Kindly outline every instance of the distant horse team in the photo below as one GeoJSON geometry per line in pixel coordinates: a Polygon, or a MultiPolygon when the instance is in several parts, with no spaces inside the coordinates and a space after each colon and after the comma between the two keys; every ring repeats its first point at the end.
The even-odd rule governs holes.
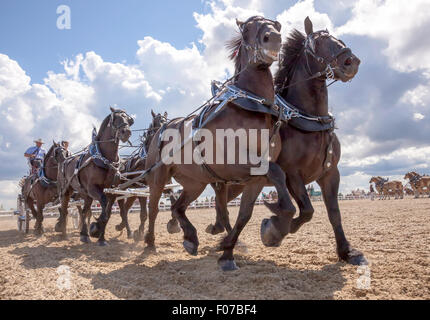
{"type": "Polygon", "coordinates": [[[414,195],[416,199],[422,196],[426,196],[430,197],[430,176],[422,176],[414,171],[411,171],[404,176],[404,180],[409,182],[404,186],[401,181],[391,181],[387,178],[385,179],[379,176],[370,178],[372,179],[368,182],[371,184],[371,190],[373,189],[372,184],[374,184],[380,200],[390,199],[392,196],[396,199],[403,199],[405,194],[408,195],[414,195]]]}
{"type": "MultiPolygon", "coordinates": [[[[88,244],[91,238],[97,238],[97,243],[103,247],[107,244],[105,232],[117,196],[105,189],[146,188],[148,195],[119,200],[121,222],[115,230],[127,229],[128,238],[133,236],[128,221],[128,211],[138,197],[141,206],[140,226],[134,235],[136,241],[144,239],[149,249],[155,249],[155,224],[159,209],[160,198],[164,192],[171,196],[172,216],[166,230],[171,233],[183,231],[183,247],[190,255],[197,255],[199,245],[198,232],[186,215],[187,207],[201,195],[207,185],[211,185],[216,195],[216,220],[205,230],[212,234],[227,232],[219,247],[223,252],[217,263],[224,272],[238,269],[234,259],[233,251],[241,233],[251,218],[255,202],[264,187],[275,186],[277,195],[275,203],[264,203],[273,215],[261,222],[260,234],[263,244],[268,247],[278,247],[286,236],[298,232],[303,225],[311,220],[314,212],[306,187],[315,180],[320,186],[335,237],[337,252],[340,259],[355,265],[368,264],[364,255],[350,245],[343,230],[338,199],[340,177],[338,166],[341,154],[341,145],[335,133],[335,118],[329,113],[328,92],[328,81],[350,82],[359,71],[360,61],[344,43],[325,30],[314,31],[312,21],[306,17],[304,24],[305,34],[293,29],[282,45],[281,23],[255,15],[244,22],[238,21],[239,34],[227,44],[235,67],[235,75],[224,83],[213,83],[213,97],[200,108],[200,113],[170,120],[166,116],[152,112],[152,123],[144,135],[138,152],[123,160],[119,155],[120,142],[126,143],[132,135],[133,118],[123,110],[111,108],[110,112],[102,122],[98,131],[93,132],[91,144],[80,153],[73,155],[56,143],[50,148],[38,173],[27,178],[22,191],[23,197],[30,208],[35,201],[39,210],[30,209],[36,219],[36,232],[42,234],[43,207],[49,200],[61,203],[60,214],[55,230],[65,237],[69,203],[71,197],[82,199],[80,241],[88,244]],[[232,162],[226,148],[219,148],[219,142],[208,138],[208,134],[216,135],[220,129],[229,132],[244,132],[249,139],[249,145],[234,144],[232,162]],[[227,203],[242,194],[238,217],[233,226],[230,225],[227,203]],[[200,155],[198,164],[194,157],[190,163],[164,161],[169,157],[187,158],[186,148],[200,155]],[[181,132],[180,141],[167,155],[163,151],[173,142],[165,136],[173,130],[181,132]],[[165,190],[174,178],[183,188],[178,199],[165,190]],[[101,213],[94,222],[88,223],[94,199],[100,203],[101,213]],[[239,156],[251,149],[261,156],[261,163],[255,163],[250,156],[244,160],[239,156]],[[252,170],[262,168],[263,159],[267,159],[267,171],[254,174],[252,170]],[[216,163],[209,161],[209,148],[216,151],[216,163]],[[280,59],[278,69],[273,78],[271,65],[280,59]],[[201,140],[193,139],[204,131],[207,135],[201,140]],[[298,205],[299,213],[295,218],[296,210],[290,195],[298,205]],[[192,128],[190,137],[185,134],[186,128],[192,128]],[[255,129],[257,143],[251,144],[255,129]],[[148,228],[145,235],[145,223],[148,218],[148,228]],[[204,154],[201,150],[203,144],[207,147],[204,154]],[[263,136],[269,141],[265,147],[263,136]]],[[[373,180],[379,193],[403,197],[403,185],[393,181],[389,183],[380,178],[373,180]]],[[[412,174],[409,178],[412,190],[429,190],[428,177],[415,178],[412,174]]]]}

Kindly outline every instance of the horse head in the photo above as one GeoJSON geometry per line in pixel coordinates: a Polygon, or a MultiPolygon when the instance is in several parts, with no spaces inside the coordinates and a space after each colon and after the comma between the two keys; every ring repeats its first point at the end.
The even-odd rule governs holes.
{"type": "Polygon", "coordinates": [[[59,164],[63,163],[70,155],[69,151],[61,144],[54,141],[53,148],[52,156],[56,163],[59,164]]]}
{"type": "Polygon", "coordinates": [[[111,129],[116,141],[119,139],[124,143],[128,141],[132,133],[130,128],[134,123],[134,119],[130,116],[123,110],[111,108],[110,107],[111,112],[109,126],[111,129]]]}
{"type": "Polygon", "coordinates": [[[243,22],[236,20],[236,22],[240,32],[240,37],[230,42],[228,47],[232,49],[232,53],[231,58],[237,61],[236,65],[242,68],[248,65],[260,66],[261,65],[270,66],[273,62],[278,60],[282,42],[281,35],[281,24],[277,21],[273,21],[260,16],[254,16],[243,22]]]}
{"type": "Polygon", "coordinates": [[[345,82],[352,80],[358,72],[361,61],[352,53],[351,49],[347,47],[343,41],[336,38],[329,33],[328,30],[323,30],[314,32],[311,20],[307,17],[304,23],[305,25],[306,37],[304,49],[306,56],[309,72],[312,75],[320,72],[325,73],[328,78],[345,82]]]}

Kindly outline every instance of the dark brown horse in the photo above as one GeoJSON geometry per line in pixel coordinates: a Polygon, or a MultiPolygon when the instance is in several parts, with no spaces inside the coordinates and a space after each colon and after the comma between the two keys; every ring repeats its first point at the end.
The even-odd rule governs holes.
{"type": "MultiPolygon", "coordinates": [[[[167,111],[162,116],[160,113],[156,114],[151,110],[152,117],[153,119],[150,126],[145,132],[142,138],[142,144],[138,154],[135,155],[124,161],[121,173],[141,171],[145,169],[146,157],[147,151],[152,140],[157,130],[161,128],[167,121],[167,111]]],[[[136,200],[138,200],[140,205],[140,219],[141,223],[139,228],[135,234],[135,240],[137,241],[143,233],[145,224],[147,217],[147,197],[130,197],[125,200],[118,200],[118,204],[120,209],[120,214],[122,221],[115,227],[117,231],[121,231],[125,228],[127,232],[128,239],[133,237],[131,229],[128,222],[128,213],[136,200]]],[[[144,180],[138,184],[130,186],[137,188],[144,186],[144,180]]],[[[175,203],[175,198],[171,195],[171,203],[175,203]]],[[[133,178],[139,175],[132,175],[128,177],[133,178]]]]}
{"type": "Polygon", "coordinates": [[[63,150],[66,154],[67,152],[59,143],[53,142],[53,144],[46,154],[41,167],[41,175],[35,174],[27,178],[22,188],[22,194],[24,197],[24,201],[26,205],[31,211],[36,220],[35,229],[35,234],[39,235],[43,233],[43,210],[46,205],[47,204],[54,201],[58,198],[57,185],[58,157],[60,162],[64,157],[63,150]],[[36,202],[37,210],[33,207],[36,202]]]}
{"type": "MultiPolygon", "coordinates": [[[[298,110],[303,117],[294,119],[287,124],[282,126],[280,131],[282,139],[282,152],[277,161],[285,173],[288,188],[298,205],[300,210],[299,216],[293,220],[290,226],[275,216],[263,221],[261,229],[262,242],[267,246],[279,246],[283,238],[289,233],[296,233],[304,223],[309,222],[312,218],[314,211],[305,186],[315,180],[320,185],[330,221],[334,230],[339,258],[355,265],[368,263],[362,253],[352,248],[345,236],[342,225],[338,201],[338,194],[340,177],[337,165],[341,155],[341,149],[339,141],[334,132],[334,123],[330,126],[330,116],[328,110],[328,93],[326,81],[328,77],[332,79],[346,82],[352,80],[358,71],[360,61],[343,42],[333,37],[326,31],[313,32],[312,23],[308,17],[305,21],[306,36],[296,30],[291,33],[283,47],[283,59],[275,79],[277,91],[282,97],[298,110]]],[[[208,230],[214,233],[223,231],[223,221],[228,214],[225,202],[217,205],[217,220],[215,226],[209,225],[208,230]]],[[[230,186],[228,192],[227,201],[231,201],[242,192],[244,186],[230,186]]]]}
{"type": "MultiPolygon", "coordinates": [[[[224,104],[220,111],[216,103],[203,116],[201,128],[205,129],[215,137],[217,130],[243,130],[249,138],[251,129],[257,131],[260,136],[262,131],[270,131],[270,143],[263,151],[263,142],[252,146],[260,155],[271,154],[268,169],[261,175],[251,175],[252,168],[258,167],[247,159],[243,165],[237,162],[243,146],[234,144],[235,160],[227,164],[221,164],[197,163],[191,160],[189,164],[175,163],[166,163],[160,154],[159,137],[162,133],[158,131],[149,148],[146,165],[146,169],[150,170],[145,179],[150,189],[149,214],[149,230],[145,237],[148,247],[154,247],[154,227],[158,209],[158,203],[166,183],[173,177],[183,186],[183,191],[172,208],[172,214],[179,222],[184,234],[184,248],[189,254],[196,255],[199,243],[196,230],[185,214],[187,206],[200,195],[208,184],[220,183],[219,195],[226,189],[222,185],[229,181],[245,184],[240,210],[240,218],[223,243],[224,254],[219,260],[220,267],[225,270],[235,269],[233,249],[240,233],[251,216],[255,201],[263,187],[268,183],[275,185],[279,195],[279,202],[271,207],[287,224],[291,221],[294,208],[288,195],[285,183],[285,175],[277,164],[273,162],[278,156],[281,150],[280,137],[275,127],[276,120],[269,112],[273,106],[275,95],[270,65],[277,59],[281,45],[280,24],[260,17],[253,17],[244,23],[238,22],[241,33],[232,43],[232,56],[236,64],[236,72],[234,84],[239,89],[259,97],[264,112],[249,111],[230,102],[224,104]],[[216,108],[215,117],[210,117],[211,121],[206,121],[216,108]]],[[[167,129],[177,130],[181,135],[181,143],[177,147],[181,160],[186,158],[184,143],[184,128],[193,120],[180,118],[173,120],[167,125],[167,129]]],[[[209,144],[213,151],[220,150],[215,140],[209,144]]],[[[226,154],[225,150],[216,156],[225,160],[226,154]]],[[[191,150],[196,150],[194,143],[191,150]]],[[[170,140],[169,144],[175,144],[170,140]]],[[[162,143],[162,147],[167,145],[162,143]]],[[[248,154],[248,149],[244,152],[248,154]]]]}
{"type": "Polygon", "coordinates": [[[106,225],[110,217],[112,207],[116,197],[113,195],[106,195],[103,189],[115,187],[120,182],[119,165],[119,157],[118,153],[119,141],[127,142],[131,135],[130,127],[134,121],[125,111],[111,108],[111,112],[104,120],[88,151],[80,156],[70,157],[60,165],[59,176],[61,203],[61,215],[55,227],[56,232],[60,232],[66,237],[67,209],[69,201],[74,191],[78,193],[84,201],[84,207],[81,214],[82,227],[81,230],[81,242],[89,242],[88,229],[86,218],[90,214],[91,206],[94,200],[98,200],[103,210],[96,223],[92,223],[90,232],[92,237],[98,238],[98,244],[104,246],[106,242],[104,237],[106,225]]]}

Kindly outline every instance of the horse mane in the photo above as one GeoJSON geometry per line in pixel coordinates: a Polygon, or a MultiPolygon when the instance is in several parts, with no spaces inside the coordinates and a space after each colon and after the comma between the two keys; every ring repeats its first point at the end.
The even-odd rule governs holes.
{"type": "Polygon", "coordinates": [[[111,114],[109,114],[103,121],[100,127],[96,137],[96,140],[100,140],[102,137],[102,133],[104,132],[108,125],[110,120],[111,114]]]}
{"type": "Polygon", "coordinates": [[[226,48],[230,51],[229,58],[229,59],[233,61],[235,65],[235,73],[240,72],[241,66],[240,62],[242,53],[241,47],[242,45],[242,36],[243,35],[239,34],[227,42],[226,43],[226,48]]]}
{"type": "Polygon", "coordinates": [[[281,51],[282,59],[279,65],[279,69],[275,76],[275,86],[279,88],[283,86],[286,82],[286,80],[290,77],[292,72],[295,68],[298,62],[302,52],[306,38],[304,34],[296,29],[293,29],[288,36],[285,43],[282,47],[281,51]]]}
{"type": "Polygon", "coordinates": [[[46,165],[47,159],[49,159],[52,155],[54,148],[55,145],[53,144],[50,148],[46,154],[44,158],[44,166],[46,165]]]}

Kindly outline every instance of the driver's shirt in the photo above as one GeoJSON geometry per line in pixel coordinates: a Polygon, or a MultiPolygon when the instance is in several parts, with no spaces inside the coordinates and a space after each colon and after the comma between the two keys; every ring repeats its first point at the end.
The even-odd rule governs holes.
{"type": "MultiPolygon", "coordinates": [[[[35,159],[43,160],[45,156],[46,152],[45,149],[37,147],[38,146],[33,146],[29,148],[28,148],[25,153],[28,154],[34,154],[35,156],[34,160],[35,159]]],[[[29,161],[31,160],[29,157],[29,161]]]]}

